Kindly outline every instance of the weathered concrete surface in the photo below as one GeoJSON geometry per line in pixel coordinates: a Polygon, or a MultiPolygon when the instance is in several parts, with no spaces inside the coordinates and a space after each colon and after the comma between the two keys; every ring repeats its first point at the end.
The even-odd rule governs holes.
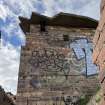
{"type": "Polygon", "coordinates": [[[99,25],[98,25],[96,33],[93,41],[94,45],[93,58],[94,63],[95,63],[100,67],[99,76],[100,83],[103,90],[103,98],[101,103],[99,104],[101,105],[105,105],[105,0],[102,0],[101,5],[101,10],[100,8],[101,15],[99,25]]]}

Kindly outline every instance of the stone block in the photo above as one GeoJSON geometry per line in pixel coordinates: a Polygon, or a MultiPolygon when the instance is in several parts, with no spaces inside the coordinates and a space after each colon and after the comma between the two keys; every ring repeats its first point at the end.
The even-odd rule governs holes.
{"type": "Polygon", "coordinates": [[[99,78],[101,84],[105,76],[105,70],[100,70],[99,73],[99,75],[100,73],[99,78]]]}
{"type": "Polygon", "coordinates": [[[100,31],[98,30],[96,30],[95,35],[93,41],[94,49],[97,44],[100,37],[100,31]]]}

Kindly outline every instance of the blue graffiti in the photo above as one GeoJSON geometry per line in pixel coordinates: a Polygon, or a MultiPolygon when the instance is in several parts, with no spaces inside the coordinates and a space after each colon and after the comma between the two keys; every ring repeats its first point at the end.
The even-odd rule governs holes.
{"type": "Polygon", "coordinates": [[[98,73],[97,70],[98,72],[97,68],[98,69],[96,65],[93,64],[92,59],[92,52],[93,46],[92,48],[92,43],[89,43],[87,39],[78,39],[80,40],[76,40],[70,44],[70,48],[72,48],[73,49],[75,54],[77,58],[77,60],[80,60],[85,58],[86,63],[86,67],[82,69],[84,70],[81,71],[81,73],[86,75],[89,76],[94,75],[98,73]]]}

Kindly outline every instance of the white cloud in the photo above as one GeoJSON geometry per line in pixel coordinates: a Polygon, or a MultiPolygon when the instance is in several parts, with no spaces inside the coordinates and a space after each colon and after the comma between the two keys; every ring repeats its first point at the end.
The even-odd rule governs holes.
{"type": "Polygon", "coordinates": [[[20,53],[19,55],[20,51],[19,48],[16,48],[12,46],[12,45],[8,43],[5,47],[3,44],[0,46],[0,60],[1,58],[0,63],[0,86],[1,84],[6,91],[10,91],[15,94],[16,92],[17,83],[18,71],[19,67],[19,63],[20,53]]]}
{"type": "MultiPolygon", "coordinates": [[[[70,13],[74,13],[88,16],[92,17],[96,19],[100,18],[99,17],[99,12],[100,0],[77,0],[79,1],[75,0],[9,0],[9,3],[8,0],[3,0],[3,3],[0,4],[2,4],[1,7],[4,15],[6,15],[6,8],[10,10],[8,11],[12,13],[12,15],[19,16],[24,16],[29,18],[30,16],[32,11],[34,11],[41,12],[40,9],[42,7],[35,6],[39,4],[38,3],[42,4],[43,10],[44,8],[47,9],[43,11],[43,14],[50,16],[51,16],[61,11],[70,13]],[[94,13],[93,12],[93,11],[98,11],[94,13]],[[39,8],[39,11],[38,10],[39,8]]],[[[3,19],[3,14],[2,17],[3,19]]]]}
{"type": "Polygon", "coordinates": [[[44,1],[44,4],[46,8],[45,15],[51,16],[61,11],[63,12],[72,13],[76,14],[83,15],[97,19],[99,19],[99,13],[100,9],[99,11],[100,7],[99,9],[100,5],[100,0],[77,0],[79,1],[75,0],[56,0],[58,1],[54,0],[48,0],[44,1]]]}
{"type": "Polygon", "coordinates": [[[4,20],[4,22],[8,14],[8,8],[6,6],[5,7],[1,1],[0,4],[0,18],[4,20]]]}
{"type": "Polygon", "coordinates": [[[6,38],[8,38],[8,42],[10,38],[8,37],[12,37],[13,35],[17,35],[19,40],[20,40],[21,44],[24,44],[25,40],[24,35],[21,30],[19,26],[19,21],[18,16],[23,16],[29,18],[30,18],[30,16],[33,10],[34,12],[35,10],[34,5],[36,2],[36,0],[9,0],[9,3],[8,0],[4,0],[0,1],[0,15],[1,19],[5,22],[2,22],[1,29],[0,29],[2,32],[4,36],[4,32],[6,35],[5,34],[6,38]]]}
{"type": "Polygon", "coordinates": [[[8,0],[3,0],[4,5],[8,6],[9,10],[14,14],[18,16],[23,16],[28,17],[32,14],[30,13],[35,10],[34,5],[35,4],[37,0],[9,0],[9,3],[8,0]]]}
{"type": "Polygon", "coordinates": [[[99,19],[100,13],[100,0],[92,0],[91,2],[86,5],[83,6],[78,12],[78,14],[84,15],[92,18],[99,19]]]}
{"type": "Polygon", "coordinates": [[[58,5],[58,1],[55,2],[55,0],[44,0],[46,1],[43,0],[44,2],[43,6],[44,5],[46,9],[47,10],[43,13],[48,16],[52,16],[59,12],[60,10],[61,12],[61,10],[58,5]]]}

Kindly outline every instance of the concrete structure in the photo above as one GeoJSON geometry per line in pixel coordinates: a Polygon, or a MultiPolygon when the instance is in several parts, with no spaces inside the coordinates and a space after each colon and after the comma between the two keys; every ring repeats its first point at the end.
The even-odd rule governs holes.
{"type": "Polygon", "coordinates": [[[99,76],[100,83],[103,90],[103,98],[101,103],[99,104],[101,105],[105,105],[105,0],[102,0],[101,5],[101,11],[100,9],[101,14],[100,21],[98,26],[96,32],[93,42],[94,42],[94,48],[93,57],[94,63],[98,65],[100,67],[99,76]]]}
{"type": "Polygon", "coordinates": [[[99,86],[99,83],[97,79],[97,68],[92,62],[92,39],[94,35],[98,22],[95,20],[87,17],[75,15],[71,14],[61,13],[51,18],[34,13],[32,13],[31,19],[27,19],[22,17],[20,17],[20,21],[21,21],[20,25],[22,29],[26,35],[26,46],[22,46],[21,53],[21,57],[19,75],[18,83],[17,96],[17,105],[67,105],[76,104],[82,105],[78,103],[82,96],[83,97],[90,97],[95,94],[96,91],[99,86]]]}

